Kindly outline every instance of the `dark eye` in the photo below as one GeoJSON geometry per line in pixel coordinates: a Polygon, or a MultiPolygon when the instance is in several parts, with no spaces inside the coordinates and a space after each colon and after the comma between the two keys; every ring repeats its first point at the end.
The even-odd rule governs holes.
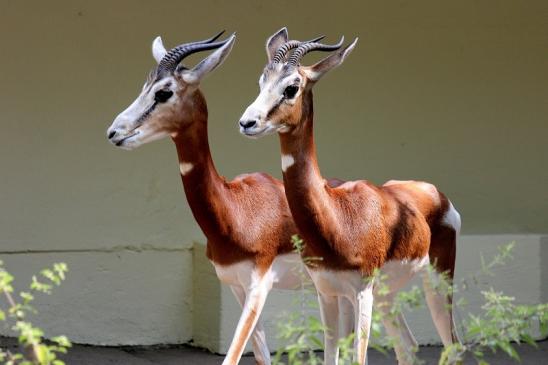
{"type": "Polygon", "coordinates": [[[295,85],[291,85],[285,88],[283,95],[285,99],[292,99],[296,94],[298,91],[299,87],[295,85]]]}
{"type": "Polygon", "coordinates": [[[159,103],[163,103],[167,101],[173,94],[173,92],[168,90],[158,90],[155,94],[155,101],[159,103]]]}

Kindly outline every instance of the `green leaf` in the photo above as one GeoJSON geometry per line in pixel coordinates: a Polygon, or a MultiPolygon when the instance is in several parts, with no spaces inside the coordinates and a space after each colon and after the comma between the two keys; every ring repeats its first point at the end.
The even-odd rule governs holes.
{"type": "Polygon", "coordinates": [[[524,342],[533,347],[538,348],[538,346],[536,342],[533,338],[532,336],[531,336],[527,333],[523,333],[521,336],[521,338],[524,342]]]}
{"type": "Polygon", "coordinates": [[[51,340],[52,341],[56,343],[60,346],[67,347],[71,347],[72,345],[71,343],[66,336],[55,336],[57,337],[52,337],[51,340]]]}
{"type": "Polygon", "coordinates": [[[313,345],[316,346],[317,346],[317,348],[323,349],[323,343],[318,337],[314,336],[310,336],[310,339],[313,345]]]}
{"type": "Polygon", "coordinates": [[[26,304],[34,300],[34,296],[30,293],[26,292],[20,292],[20,294],[19,294],[26,304]]]}
{"type": "Polygon", "coordinates": [[[518,354],[511,344],[507,342],[500,342],[499,344],[498,342],[498,347],[502,349],[504,351],[512,358],[519,361],[520,359],[518,354]]]}

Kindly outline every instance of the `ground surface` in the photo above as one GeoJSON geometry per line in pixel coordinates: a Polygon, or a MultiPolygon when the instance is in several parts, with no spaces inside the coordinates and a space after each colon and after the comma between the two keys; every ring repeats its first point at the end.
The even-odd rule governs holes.
{"type": "MultiPolygon", "coordinates": [[[[64,358],[67,365],[150,365],[154,364],[163,365],[214,365],[221,364],[223,357],[198,349],[185,346],[169,347],[147,347],[143,348],[127,347],[102,347],[82,345],[75,345],[64,358]]],[[[523,346],[517,348],[522,359],[521,364],[530,364],[541,365],[548,364],[548,341],[538,342],[539,348],[535,349],[531,347],[523,346]]],[[[441,347],[421,347],[419,357],[427,364],[437,364],[437,359],[441,350],[441,347]]],[[[392,355],[388,357],[373,350],[369,350],[369,363],[373,365],[380,365],[397,364],[392,355]]],[[[488,357],[489,363],[493,365],[518,364],[499,353],[498,355],[488,357]]],[[[16,348],[12,339],[0,338],[0,347],[16,348]]],[[[245,356],[239,364],[244,365],[255,364],[252,356],[245,356]]],[[[475,364],[475,361],[469,361],[465,364],[475,364]]]]}

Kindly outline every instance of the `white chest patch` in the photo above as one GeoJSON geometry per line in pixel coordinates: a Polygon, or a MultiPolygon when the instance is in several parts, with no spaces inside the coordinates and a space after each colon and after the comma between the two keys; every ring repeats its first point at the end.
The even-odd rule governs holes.
{"type": "Polygon", "coordinates": [[[193,164],[192,163],[182,162],[179,164],[180,172],[183,176],[190,172],[192,170],[193,166],[193,164]]]}
{"type": "Polygon", "coordinates": [[[292,155],[282,155],[281,159],[282,169],[283,172],[286,172],[287,168],[291,167],[295,162],[295,161],[292,155]]]}

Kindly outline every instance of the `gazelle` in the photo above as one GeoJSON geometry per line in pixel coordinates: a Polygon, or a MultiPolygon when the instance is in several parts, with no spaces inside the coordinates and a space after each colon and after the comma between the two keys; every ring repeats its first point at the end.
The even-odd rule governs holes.
{"type": "Polygon", "coordinates": [[[237,365],[251,334],[254,355],[258,364],[270,364],[270,354],[259,317],[268,293],[272,287],[292,289],[299,288],[302,276],[292,269],[301,259],[292,253],[291,236],[297,232],[287,204],[282,182],[262,173],[247,174],[236,177],[233,181],[227,181],[218,174],[212,159],[208,142],[206,101],[198,88],[201,80],[223,62],[231,51],[235,38],[234,34],[224,41],[216,42],[218,35],[208,40],[180,45],[167,52],[160,37],[155,39],[152,46],[153,55],[158,64],[151,72],[139,96],[128,108],[118,115],[107,132],[108,139],[119,148],[131,149],[164,137],[171,137],[176,147],[183,186],[192,213],[207,239],[207,255],[214,266],[219,279],[230,286],[236,298],[243,308],[233,339],[223,364],[237,365]],[[180,64],[184,58],[195,52],[217,49],[193,68],[188,68],[180,64]]]}
{"type": "MultiPolygon", "coordinates": [[[[379,268],[387,275],[390,293],[378,299],[390,303],[396,292],[431,261],[439,273],[448,272],[449,277],[453,278],[456,249],[456,239],[460,229],[460,216],[448,199],[431,184],[417,181],[390,181],[381,186],[376,186],[366,180],[343,182],[336,186],[328,184],[322,176],[317,162],[313,132],[313,103],[312,88],[324,74],[341,64],[355,47],[357,39],[342,49],[343,39],[338,44],[331,46],[315,42],[302,43],[289,54],[287,29],[283,28],[267,40],[268,63],[259,79],[260,92],[257,98],[244,112],[239,123],[241,134],[256,138],[277,132],[280,140],[283,177],[287,199],[299,232],[305,241],[304,256],[321,258],[307,269],[318,291],[322,320],[331,333],[325,335],[325,364],[337,364],[338,317],[340,297],[348,298],[354,307],[356,336],[355,343],[355,356],[359,364],[365,363],[375,285],[373,281],[363,280],[379,268]],[[312,66],[302,66],[300,62],[304,55],[314,50],[334,52],[312,66]]],[[[436,327],[445,346],[457,340],[450,306],[452,297],[434,290],[425,278],[426,299],[436,327]]],[[[396,352],[399,363],[407,363],[410,358],[409,349],[417,344],[402,316],[398,316],[394,322],[386,320],[384,324],[389,335],[398,338],[396,352]]]]}

